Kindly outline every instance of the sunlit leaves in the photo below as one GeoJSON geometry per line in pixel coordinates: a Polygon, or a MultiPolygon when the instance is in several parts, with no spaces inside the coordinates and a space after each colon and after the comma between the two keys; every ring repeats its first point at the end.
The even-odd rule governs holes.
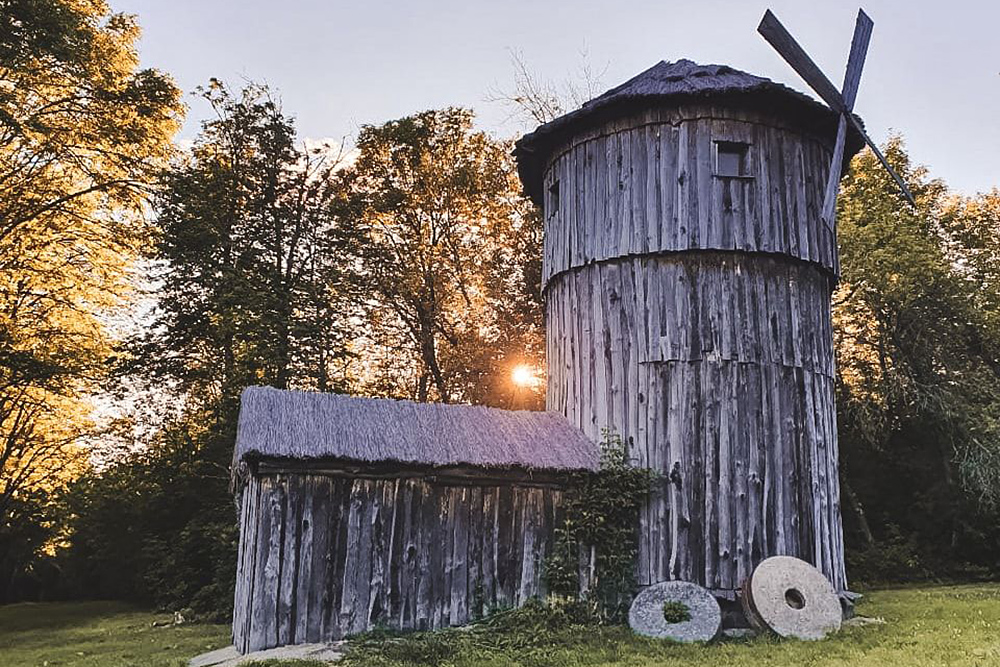
{"type": "Polygon", "coordinates": [[[77,442],[90,429],[88,396],[105,380],[113,341],[106,320],[129,297],[129,268],[147,234],[142,211],[156,172],[166,161],[181,112],[177,89],[167,77],[151,70],[138,71],[136,41],[140,30],[132,17],[111,15],[106,4],[97,0],[15,0],[5,3],[0,32],[0,516],[11,499],[37,488],[50,489],[73,477],[83,463],[77,442]]]}
{"type": "Polygon", "coordinates": [[[366,336],[355,344],[364,361],[359,375],[365,391],[409,398],[496,403],[510,402],[509,368],[512,360],[530,362],[540,357],[539,304],[534,264],[539,253],[540,233],[535,211],[522,196],[508,142],[497,142],[473,128],[473,114],[468,110],[452,108],[425,112],[377,126],[364,127],[358,140],[359,158],[345,177],[347,192],[340,214],[357,225],[365,237],[366,245],[360,266],[369,289],[366,336]]]}

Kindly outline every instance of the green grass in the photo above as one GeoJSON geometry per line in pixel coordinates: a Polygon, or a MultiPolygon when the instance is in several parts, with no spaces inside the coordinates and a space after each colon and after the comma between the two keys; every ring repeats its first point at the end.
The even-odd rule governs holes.
{"type": "Polygon", "coordinates": [[[229,625],[201,624],[166,625],[154,627],[153,623],[168,624],[173,620],[171,615],[152,613],[114,602],[87,602],[83,603],[28,603],[0,606],[0,664],[4,667],[127,667],[179,667],[192,656],[227,645],[231,642],[229,625]]]}
{"type": "Polygon", "coordinates": [[[587,628],[567,626],[500,634],[490,631],[448,631],[413,635],[386,642],[362,642],[349,656],[348,665],[372,667],[396,667],[439,664],[460,667],[546,666],[729,667],[822,667],[842,666],[873,667],[1000,667],[1000,585],[972,585],[966,586],[882,590],[869,593],[860,605],[860,614],[885,618],[886,625],[846,628],[836,636],[817,642],[784,641],[763,637],[748,641],[723,642],[708,646],[680,645],[635,637],[625,627],[587,628]]]}
{"type": "MultiPolygon", "coordinates": [[[[637,638],[624,628],[583,628],[566,623],[548,623],[537,616],[524,625],[517,618],[468,631],[455,630],[358,641],[344,667],[404,667],[441,664],[457,667],[514,666],[581,666],[802,667],[856,666],[861,667],[1000,667],[1000,584],[882,590],[868,593],[858,610],[864,615],[885,617],[886,625],[846,629],[836,636],[820,642],[780,641],[768,638],[703,646],[684,646],[637,638]]],[[[0,606],[0,664],[4,667],[72,665],[76,667],[177,666],[190,656],[228,644],[228,626],[216,625],[151,626],[154,621],[170,621],[170,616],[145,612],[117,603],[53,603],[0,606]]],[[[257,667],[319,667],[320,662],[267,662],[257,667]]]]}

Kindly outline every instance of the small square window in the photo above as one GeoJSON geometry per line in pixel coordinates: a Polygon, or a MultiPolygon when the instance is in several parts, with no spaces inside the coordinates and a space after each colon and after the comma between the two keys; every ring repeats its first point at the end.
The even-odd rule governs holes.
{"type": "Polygon", "coordinates": [[[716,149],[716,167],[715,172],[716,176],[733,177],[742,177],[749,176],[749,162],[748,158],[749,144],[738,142],[720,141],[715,143],[716,149]]]}
{"type": "Polygon", "coordinates": [[[560,191],[560,181],[555,179],[548,189],[548,200],[546,210],[548,217],[552,217],[559,211],[560,191]]]}

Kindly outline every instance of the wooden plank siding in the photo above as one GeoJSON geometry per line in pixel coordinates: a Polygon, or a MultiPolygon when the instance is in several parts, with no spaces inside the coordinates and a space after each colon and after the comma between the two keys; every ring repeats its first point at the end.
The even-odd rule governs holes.
{"type": "Polygon", "coordinates": [[[465,624],[493,607],[523,604],[528,598],[545,594],[542,566],[551,545],[562,489],[521,485],[450,485],[412,478],[365,479],[289,472],[251,475],[240,496],[240,539],[233,632],[234,644],[241,653],[287,644],[330,641],[380,626],[403,630],[426,629],[465,624]]]}
{"type": "Polygon", "coordinates": [[[829,141],[808,135],[781,123],[780,119],[735,109],[697,106],[654,110],[614,121],[580,134],[553,156],[543,180],[546,193],[559,180],[559,210],[546,212],[543,258],[543,286],[562,272],[597,261],[626,256],[700,249],[729,250],[782,254],[817,264],[833,273],[838,269],[835,236],[820,218],[831,153],[829,141]],[[749,144],[747,175],[742,177],[715,176],[713,144],[716,140],[749,144]]]}
{"type": "Polygon", "coordinates": [[[659,483],[640,515],[639,584],[681,578],[731,596],[761,559],[778,554],[795,555],[816,565],[840,592],[846,589],[840,509],[830,296],[838,273],[836,239],[820,217],[830,153],[829,139],[812,137],[761,114],[698,105],[651,110],[582,131],[553,156],[545,176],[546,189],[559,179],[559,211],[545,217],[544,277],[548,374],[547,409],[563,414],[594,440],[611,426],[629,443],[636,463],[661,472],[659,483]],[[712,142],[733,141],[749,144],[747,177],[726,178],[713,175],[712,142]]]}

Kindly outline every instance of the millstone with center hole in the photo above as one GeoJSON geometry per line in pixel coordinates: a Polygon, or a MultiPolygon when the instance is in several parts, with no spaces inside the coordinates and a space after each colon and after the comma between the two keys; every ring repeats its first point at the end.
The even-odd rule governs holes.
{"type": "Polygon", "coordinates": [[[629,612],[629,624],[636,633],[651,637],[682,642],[710,641],[717,636],[721,628],[722,617],[718,602],[705,588],[692,583],[680,581],[659,582],[646,588],[634,599],[629,612]],[[686,609],[686,619],[671,623],[666,617],[679,618],[678,612],[686,609]]]}
{"type": "Polygon", "coordinates": [[[748,620],[760,630],[769,630],[780,636],[810,640],[821,639],[830,633],[841,629],[842,611],[839,599],[831,584],[821,572],[805,561],[790,556],[776,556],[767,559],[758,565],[744,584],[742,599],[748,620]]]}

